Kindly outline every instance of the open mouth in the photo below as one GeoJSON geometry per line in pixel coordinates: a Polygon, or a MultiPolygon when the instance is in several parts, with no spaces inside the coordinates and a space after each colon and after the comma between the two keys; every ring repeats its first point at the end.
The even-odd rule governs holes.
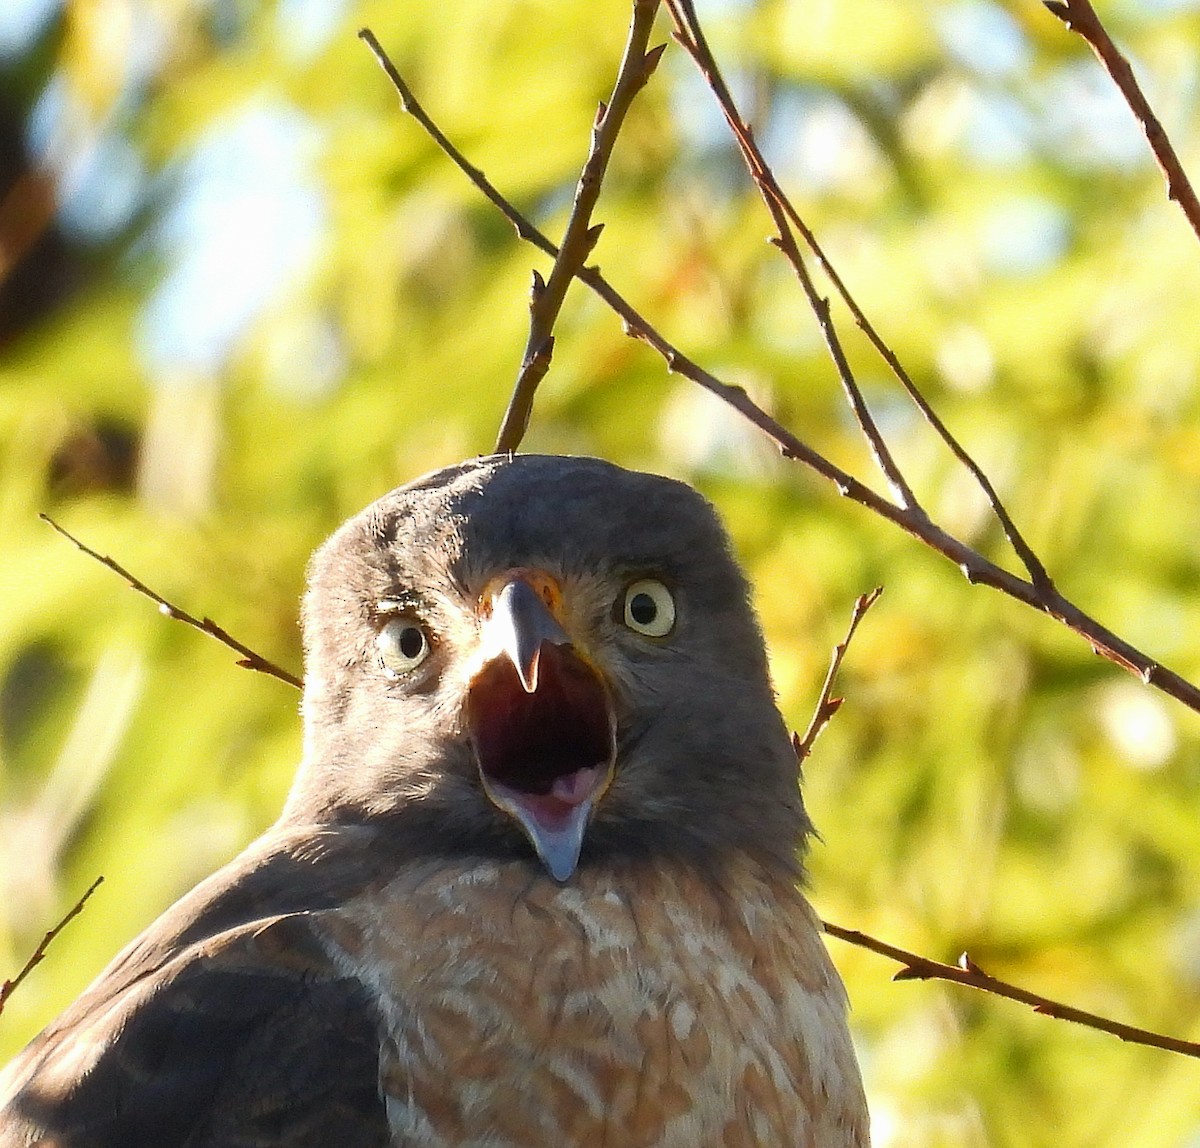
{"type": "Polygon", "coordinates": [[[517,819],[552,876],[565,881],[576,868],[584,831],[594,803],[609,782],[616,748],[612,704],[600,676],[577,652],[551,618],[538,615],[546,608],[522,595],[516,605],[520,616],[508,620],[520,638],[527,639],[531,629],[546,631],[537,642],[514,641],[482,668],[470,685],[466,703],[467,722],[485,790],[496,805],[517,819]]]}

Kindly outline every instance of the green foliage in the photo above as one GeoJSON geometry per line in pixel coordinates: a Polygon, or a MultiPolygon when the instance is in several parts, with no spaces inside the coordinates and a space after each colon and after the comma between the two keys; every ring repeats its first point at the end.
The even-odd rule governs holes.
{"type": "MultiPolygon", "coordinates": [[[[490,447],[524,341],[529,269],[548,270],[406,117],[354,29],[371,25],[442,128],[551,236],[561,229],[598,100],[608,95],[629,14],[616,0],[465,0],[459,4],[72,0],[35,43],[0,62],[0,83],[19,125],[37,105],[64,210],[30,260],[62,290],[34,323],[0,313],[0,966],[8,976],[98,872],[107,881],[0,1017],[0,1061],[64,1006],[136,930],[273,820],[301,750],[295,691],[234,667],[230,653],[167,619],[37,521],[43,509],[192,613],[209,615],[269,658],[300,669],[295,613],[307,554],[340,520],[392,485],[490,447]],[[169,295],[191,273],[200,287],[169,295]]],[[[1090,56],[1038,3],[767,1],[704,5],[715,49],[728,64],[780,175],[852,290],[941,414],[984,466],[1066,594],[1125,637],[1194,680],[1200,677],[1199,247],[1165,192],[1134,125],[1090,56]]],[[[1090,1009],[1194,1039],[1200,1036],[1200,720],[1119,672],[1056,623],[964,580],[950,564],[786,462],[716,400],[679,382],[578,285],[569,297],[526,449],[588,453],[689,478],[716,500],[753,574],[785,714],[802,729],[856,594],[886,585],[848,656],[839,690],[848,700],[806,766],[807,800],[823,836],[811,859],[813,898],[823,916],[945,960],[965,949],[988,971],[1090,1009]]],[[[673,50],[631,114],[597,215],[607,226],[593,259],[667,336],[722,378],[738,383],[830,458],[876,481],[798,288],[764,238],[771,232],[704,89],[673,50]]],[[[892,982],[887,961],[830,941],[850,991],[880,1146],[1184,1146],[1200,1137],[1200,1078],[1194,1064],[943,985],[892,982]]],[[[837,308],[853,363],[909,477],[937,521],[999,561],[1012,562],[974,487],[905,404],[837,308]]],[[[1109,4],[1100,11],[1134,60],[1185,159],[1194,158],[1200,28],[1192,4],[1109,4]]]]}

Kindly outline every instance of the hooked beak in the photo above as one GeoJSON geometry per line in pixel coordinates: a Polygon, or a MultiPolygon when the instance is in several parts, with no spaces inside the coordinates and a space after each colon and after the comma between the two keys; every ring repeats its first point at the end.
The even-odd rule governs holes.
{"type": "Polygon", "coordinates": [[[486,659],[469,684],[466,702],[467,723],[485,791],[493,804],[518,821],[552,878],[565,882],[577,868],[584,832],[594,806],[612,779],[615,755],[615,718],[609,693],[599,672],[583,657],[555,615],[562,597],[557,582],[539,570],[514,571],[495,580],[484,593],[482,645],[486,659]]]}

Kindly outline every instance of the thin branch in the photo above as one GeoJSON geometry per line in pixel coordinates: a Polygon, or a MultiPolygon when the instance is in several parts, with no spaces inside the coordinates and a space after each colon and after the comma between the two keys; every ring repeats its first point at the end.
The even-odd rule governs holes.
{"type": "Polygon", "coordinates": [[[895,353],[867,317],[824,252],[816,237],[787,197],[783,197],[782,204],[790,222],[800,233],[859,327],[892,372],[927,423],[943,442],[955,458],[970,474],[982,491],[1007,540],[1028,573],[1033,586],[1049,597],[1057,593],[1054,584],[1044,565],[1017,527],[990,479],[929,403],[895,353]]]}
{"type": "Polygon", "coordinates": [[[824,932],[849,943],[887,957],[903,966],[893,980],[939,980],[957,983],[985,993],[1002,997],[1027,1005],[1036,1012],[1114,1035],[1123,1041],[1152,1047],[1192,1057],[1200,1057],[1200,1044],[1126,1024],[1068,1005],[1017,986],[986,973],[964,953],[956,966],[936,961],[882,941],[868,934],[823,921],[824,932]]]}
{"type": "Polygon", "coordinates": [[[859,625],[865,615],[883,593],[883,586],[878,586],[868,593],[861,595],[856,599],[847,631],[841,642],[834,647],[822,689],[805,733],[802,738],[793,734],[793,744],[798,762],[802,764],[810,754],[817,738],[842,706],[844,698],[832,696],[833,686],[842,662],[859,625]]]}
{"type": "MultiPolygon", "coordinates": [[[[1094,650],[1197,710],[1200,705],[1200,690],[1120,639],[1112,643],[1113,634],[1088,617],[1059,593],[1043,564],[1016,527],[989,479],[937,416],[891,350],[878,335],[841,281],[782,189],[740,115],[703,34],[691,0],[665,0],[676,27],[676,37],[693,58],[711,88],[742,151],[750,172],[778,226],[782,214],[803,233],[853,314],[929,423],[981,486],[1011,545],[1028,571],[1030,580],[1019,579],[1022,586],[1034,592],[1031,604],[1087,637],[1094,650]]],[[[829,318],[827,304],[814,308],[823,327],[829,318]]],[[[779,243],[788,256],[794,247],[782,232],[779,243]]],[[[803,282],[808,277],[798,258],[791,259],[803,282]]],[[[875,437],[863,426],[873,445],[875,437]]],[[[810,287],[806,291],[812,301],[810,287]]]]}
{"type": "Polygon", "coordinates": [[[1071,30],[1086,41],[1105,68],[1141,126],[1166,182],[1168,197],[1179,205],[1196,236],[1200,239],[1200,202],[1168,136],[1143,93],[1128,61],[1112,40],[1089,0],[1045,0],[1045,7],[1071,30]]]}
{"type": "MultiPolygon", "coordinates": [[[[850,929],[822,920],[823,931],[847,942],[887,957],[903,965],[893,980],[935,979],[959,983],[983,992],[1024,1003],[1040,1013],[1112,1034],[1127,1042],[1141,1044],[1200,1058],[1200,1044],[1129,1025],[1076,1008],[991,976],[962,953],[957,966],[946,964],[887,943],[859,930],[850,929]]],[[[834,649],[818,702],[803,738],[793,734],[793,746],[801,766],[809,755],[818,736],[842,707],[843,699],[832,695],[833,684],[847,650],[863,617],[882,594],[882,586],[857,598],[845,637],[834,649]]]]}
{"type": "Polygon", "coordinates": [[[46,933],[15,977],[0,984],[0,1014],[5,1006],[15,990],[44,958],[49,946],[70,922],[81,913],[86,903],[104,880],[102,875],[97,877],[73,906],[54,927],[46,933]]]}
{"type": "MultiPolygon", "coordinates": [[[[784,456],[798,461],[834,485],[839,493],[889,521],[953,562],[971,583],[989,586],[1061,622],[1086,640],[1094,652],[1200,713],[1200,690],[1177,673],[1165,667],[1092,618],[1053,589],[1047,590],[1048,579],[1035,584],[1002,568],[929,520],[924,513],[889,501],[807,445],[754,403],[743,388],[725,383],[693,361],[662,335],[613,287],[595,266],[586,266],[575,273],[622,319],[626,335],[646,343],[664,358],[670,370],[694,382],[728,404],[777,444],[784,456]]],[[[449,158],[512,224],[519,237],[555,258],[559,250],[453,146],[420,105],[372,36],[364,31],[363,38],[371,46],[400,96],[401,104],[449,158]]]]}
{"type": "MultiPolygon", "coordinates": [[[[1070,1006],[990,975],[962,953],[957,966],[937,961],[887,943],[859,930],[849,929],[828,921],[822,921],[823,930],[830,935],[889,958],[903,965],[893,980],[934,979],[962,984],[980,991],[1020,1002],[1043,1014],[1112,1034],[1127,1042],[1141,1044],[1200,1058],[1200,1044],[1129,1025],[1070,1006]]],[[[882,586],[857,598],[845,637],[834,649],[822,689],[804,738],[793,735],[793,743],[800,765],[808,757],[818,736],[842,707],[843,699],[832,695],[833,684],[848,648],[862,619],[882,593],[882,586]]]]}
{"type": "Polygon", "coordinates": [[[299,689],[303,688],[302,680],[261,655],[235,638],[210,618],[198,619],[161,596],[112,558],[96,551],[82,542],[44,512],[38,516],[80,550],[120,576],[136,591],[156,603],[160,612],[165,616],[182,622],[215,639],[241,655],[237,663],[241,667],[271,676],[299,689]]]}
{"type": "MultiPolygon", "coordinates": [[[[775,242],[793,266],[820,325],[858,421],[876,458],[895,490],[909,490],[894,463],[869,412],[833,335],[828,302],[818,296],[789,229],[794,226],[812,251],[858,325],[892,371],[925,420],[980,486],[1007,539],[1038,589],[1053,593],[1053,584],[1041,561],[1020,533],[988,477],[934,411],[888,344],[884,341],[858,305],[815,237],[783,190],[754,139],[753,133],[739,112],[703,32],[691,0],[667,0],[676,28],[676,37],[695,62],[715,96],[778,231],[775,242]]],[[[916,504],[911,496],[899,499],[903,505],[916,504]]]]}
{"type": "Polygon", "coordinates": [[[919,509],[918,500],[894,459],[855,379],[831,316],[828,300],[819,294],[792,232],[784,205],[784,197],[741,116],[706,41],[691,4],[665,0],[675,25],[675,38],[692,58],[715,95],[742,153],[747,167],[775,224],[777,233],[772,241],[793,268],[816,318],[850,406],[875,460],[895,499],[904,509],[919,509]]]}
{"type": "Polygon", "coordinates": [[[468,179],[509,221],[515,228],[519,238],[532,244],[552,258],[557,258],[558,248],[523,216],[517,212],[480,169],[472,165],[461,152],[428,115],[373,32],[365,27],[358,31],[358,37],[367,45],[398,95],[402,110],[413,118],[439,149],[466,175],[468,179]]]}
{"type": "Polygon", "coordinates": [[[882,337],[863,311],[828,258],[818,240],[789,199],[780,191],[782,206],[790,222],[802,236],[860,329],[890,369],[922,416],[958,461],[971,475],[981,489],[1007,540],[1026,570],[1034,587],[1048,595],[1056,593],[1053,582],[1041,560],[1019,531],[989,478],[928,402],[892,348],[882,337]]]}
{"type": "MultiPolygon", "coordinates": [[[[591,216],[599,196],[604,176],[628,110],[655,70],[666,45],[647,51],[647,45],[660,0],[635,0],[627,40],[610,100],[600,104],[592,129],[590,150],[579,178],[561,246],[538,244],[555,260],[548,280],[535,271],[530,298],[530,330],[514,388],[502,422],[495,449],[498,454],[517,450],[528,425],[536,390],[549,368],[553,350],[553,329],[571,281],[578,276],[599,238],[604,225],[591,225],[591,216]]],[[[377,58],[400,95],[402,106],[429,130],[434,139],[497,205],[501,197],[475,168],[471,167],[426,117],[373,33],[364,27],[358,34],[377,58]]]]}
{"type": "Polygon", "coordinates": [[[570,283],[594,249],[604,225],[591,226],[591,218],[615,144],[633,100],[645,86],[657,66],[665,44],[647,52],[647,44],[660,0],[634,0],[628,37],[613,91],[608,102],[600,104],[592,129],[590,151],[580,176],[563,240],[548,279],[544,283],[536,274],[531,295],[530,331],[511,399],[504,415],[495,448],[497,453],[514,452],[523,438],[531,413],[536,390],[548,368],[553,347],[552,331],[570,283]]]}

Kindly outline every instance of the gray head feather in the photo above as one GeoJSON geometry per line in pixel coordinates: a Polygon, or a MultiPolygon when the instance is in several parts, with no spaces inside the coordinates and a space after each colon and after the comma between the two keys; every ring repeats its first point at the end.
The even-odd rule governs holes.
{"type": "Polygon", "coordinates": [[[463,724],[462,707],[478,626],[477,603],[487,580],[509,569],[538,566],[562,582],[574,627],[611,684],[617,721],[618,753],[614,782],[599,803],[585,839],[583,864],[669,852],[712,863],[730,850],[745,851],[777,865],[795,866],[808,829],[790,738],[774,703],[760,631],[748,600],[748,587],[712,507],[688,485],[586,458],[496,455],[437,471],[386,495],[344,524],[313,557],[304,609],[306,755],[283,819],[394,822],[396,834],[428,848],[453,853],[524,856],[529,850],[519,831],[486,800],[463,724]],[[420,671],[400,680],[388,675],[376,647],[383,603],[400,603],[430,631],[434,653],[420,671]],[[649,642],[623,627],[616,604],[633,579],[660,578],[677,601],[677,626],[666,640],[649,642]]]}

